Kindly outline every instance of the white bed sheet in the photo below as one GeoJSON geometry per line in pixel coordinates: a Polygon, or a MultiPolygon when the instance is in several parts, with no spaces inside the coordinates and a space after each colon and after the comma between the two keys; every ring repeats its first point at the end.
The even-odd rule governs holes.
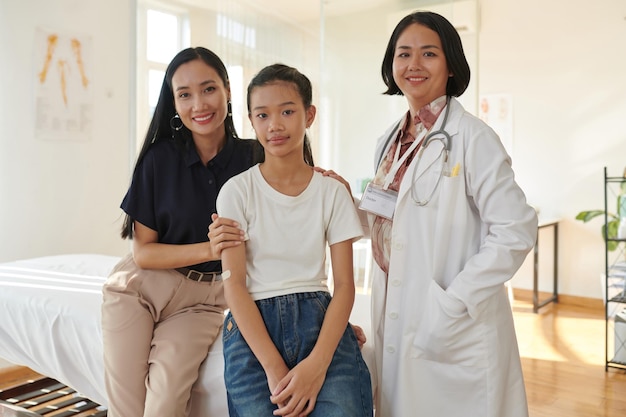
{"type": "MultiPolygon", "coordinates": [[[[100,324],[101,288],[110,271],[120,258],[95,254],[68,254],[0,263],[0,357],[19,365],[27,366],[37,372],[55,379],[73,388],[80,393],[106,407],[108,403],[104,386],[104,374],[102,360],[102,337],[100,324]]],[[[227,415],[226,394],[223,379],[223,359],[221,338],[217,338],[201,368],[199,379],[193,388],[191,417],[219,417],[227,415]]],[[[370,341],[369,296],[358,293],[352,315],[352,322],[363,327],[370,341]]],[[[363,348],[363,355],[372,371],[373,350],[369,343],[363,348]]]]}
{"type": "MultiPolygon", "coordinates": [[[[27,366],[37,372],[58,380],[105,407],[108,405],[104,383],[102,336],[100,324],[101,288],[107,276],[120,258],[94,254],[71,254],[29,259],[0,264],[0,356],[12,363],[27,366]]],[[[223,380],[223,360],[221,338],[210,349],[208,359],[203,363],[199,379],[193,389],[191,416],[227,416],[226,395],[223,380]]]]}

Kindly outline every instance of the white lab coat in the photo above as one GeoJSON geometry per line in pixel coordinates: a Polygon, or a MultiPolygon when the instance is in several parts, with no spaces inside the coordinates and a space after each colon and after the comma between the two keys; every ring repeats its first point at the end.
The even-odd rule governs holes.
{"type": "MultiPolygon", "coordinates": [[[[466,112],[457,100],[451,98],[449,115],[445,130],[452,136],[448,168],[458,165],[458,176],[443,176],[430,202],[424,208],[414,204],[410,189],[417,158],[412,161],[401,183],[393,221],[389,278],[373,263],[372,322],[376,355],[377,417],[528,417],[528,410],[511,308],[503,285],[516,272],[535,243],[537,230],[536,211],[528,205],[524,194],[515,181],[510,159],[495,132],[480,120],[466,112]]],[[[417,177],[439,153],[441,147],[434,142],[424,150],[417,177]]],[[[375,162],[383,154],[386,140],[397,127],[395,123],[378,141],[375,162]]],[[[444,114],[444,109],[431,131],[439,130],[444,114]]],[[[417,189],[417,199],[423,198],[426,191],[417,189]]]]}

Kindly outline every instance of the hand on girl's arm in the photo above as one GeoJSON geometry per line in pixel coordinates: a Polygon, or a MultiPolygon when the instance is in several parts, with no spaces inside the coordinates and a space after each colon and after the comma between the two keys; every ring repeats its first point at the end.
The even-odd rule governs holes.
{"type": "Polygon", "coordinates": [[[244,241],[244,232],[239,228],[239,224],[233,220],[221,217],[214,213],[211,216],[212,222],[209,226],[207,235],[209,239],[211,250],[216,259],[220,259],[221,253],[224,249],[239,245],[244,241]]]}

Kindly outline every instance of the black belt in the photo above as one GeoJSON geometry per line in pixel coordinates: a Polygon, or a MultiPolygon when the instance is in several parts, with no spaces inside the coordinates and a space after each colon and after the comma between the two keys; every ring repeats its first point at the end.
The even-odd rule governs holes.
{"type": "Polygon", "coordinates": [[[176,271],[180,273],[185,276],[185,277],[194,281],[201,282],[208,282],[221,281],[222,279],[221,272],[202,272],[194,270],[187,268],[177,268],[176,271]]]}

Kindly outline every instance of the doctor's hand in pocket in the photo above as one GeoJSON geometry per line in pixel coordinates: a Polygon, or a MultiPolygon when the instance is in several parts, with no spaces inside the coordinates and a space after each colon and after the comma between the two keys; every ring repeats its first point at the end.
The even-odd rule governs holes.
{"type": "Polygon", "coordinates": [[[423,320],[418,328],[413,343],[414,351],[412,357],[417,358],[421,357],[425,359],[441,363],[456,364],[467,366],[479,366],[486,363],[486,358],[481,352],[486,353],[484,342],[485,338],[482,332],[483,327],[477,324],[473,318],[468,314],[467,309],[461,301],[451,297],[433,280],[429,287],[427,301],[424,307],[423,320]]]}

